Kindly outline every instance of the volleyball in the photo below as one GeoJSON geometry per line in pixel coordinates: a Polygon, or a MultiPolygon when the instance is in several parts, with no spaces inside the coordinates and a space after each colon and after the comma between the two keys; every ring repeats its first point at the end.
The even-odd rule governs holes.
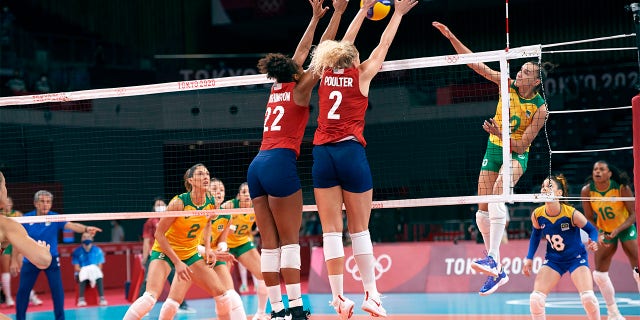
{"type": "MultiPolygon", "coordinates": [[[[377,0],[373,7],[368,10],[367,15],[366,17],[371,20],[377,21],[382,19],[386,17],[390,11],[391,7],[391,1],[389,0],[377,0]]],[[[360,4],[361,8],[363,4],[363,1],[361,0],[360,4]]]]}

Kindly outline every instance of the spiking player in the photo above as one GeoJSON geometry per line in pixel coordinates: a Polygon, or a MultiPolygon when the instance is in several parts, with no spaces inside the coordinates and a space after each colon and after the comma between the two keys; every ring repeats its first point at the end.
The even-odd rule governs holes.
{"type": "MultiPolygon", "coordinates": [[[[510,124],[510,137],[512,178],[512,185],[515,185],[526,170],[529,154],[529,147],[543,126],[547,113],[547,106],[539,91],[541,87],[541,74],[545,75],[551,64],[545,63],[543,69],[535,62],[528,62],[523,64],[514,81],[509,78],[509,115],[505,117],[502,113],[502,96],[498,102],[495,117],[484,122],[483,129],[490,134],[478,181],[478,195],[498,195],[503,193],[501,172],[503,167],[502,148],[502,124],[503,118],[509,118],[510,124]]],[[[486,257],[473,261],[472,266],[476,271],[489,275],[484,285],[479,291],[479,295],[487,295],[493,293],[499,287],[507,283],[509,279],[508,275],[502,270],[500,262],[500,245],[504,235],[507,217],[507,209],[504,202],[498,203],[479,203],[476,215],[477,226],[482,235],[487,253],[486,257]]],[[[445,25],[438,22],[433,22],[433,26],[439,30],[451,43],[458,54],[472,53],[445,25]]],[[[501,73],[491,69],[483,63],[474,63],[467,65],[485,78],[500,86],[501,73]]]]}

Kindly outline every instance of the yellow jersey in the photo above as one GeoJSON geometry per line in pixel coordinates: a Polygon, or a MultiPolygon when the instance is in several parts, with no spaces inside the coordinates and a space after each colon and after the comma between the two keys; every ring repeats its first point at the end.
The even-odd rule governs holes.
{"type": "MultiPolygon", "coordinates": [[[[603,199],[601,200],[590,201],[590,204],[595,216],[596,226],[601,230],[607,232],[611,232],[625,221],[629,217],[629,213],[623,201],[607,201],[603,199]]],[[[622,197],[621,192],[621,185],[613,180],[609,180],[609,187],[605,190],[599,191],[592,180],[589,186],[589,196],[593,198],[604,197],[622,197]]]]}
{"type": "MultiPolygon", "coordinates": [[[[181,260],[186,260],[198,253],[197,247],[201,242],[204,229],[207,225],[209,219],[204,215],[197,216],[177,217],[165,234],[168,241],[174,251],[181,260]]],[[[191,197],[191,193],[187,192],[173,197],[181,199],[184,205],[183,211],[202,210],[211,210],[215,209],[215,201],[213,197],[206,196],[205,203],[200,206],[193,204],[191,197]]],[[[164,252],[156,239],[154,243],[152,250],[160,252],[164,252]]]]}
{"type": "MultiPolygon", "coordinates": [[[[227,243],[229,248],[235,248],[240,246],[248,242],[252,241],[252,228],[255,223],[255,214],[237,214],[231,216],[231,231],[227,238],[227,243]]],[[[238,199],[229,200],[233,203],[233,208],[239,208],[239,203],[238,199]]]]}
{"type": "MultiPolygon", "coordinates": [[[[525,131],[531,123],[534,115],[545,102],[541,95],[538,92],[532,99],[523,99],[520,95],[514,81],[509,88],[509,97],[510,101],[509,112],[510,113],[509,120],[510,133],[512,138],[517,140],[521,139],[525,131]]],[[[500,97],[497,105],[497,109],[494,118],[499,128],[502,126],[502,97],[500,97]]],[[[502,140],[494,135],[489,135],[490,142],[499,146],[502,146],[502,140]]],[[[528,146],[527,151],[530,150],[528,146]]]]}
{"type": "Polygon", "coordinates": [[[218,215],[215,220],[212,220],[211,223],[212,232],[211,235],[211,247],[215,249],[217,246],[217,244],[221,235],[224,230],[224,228],[228,225],[230,220],[231,220],[231,215],[218,215]]]}

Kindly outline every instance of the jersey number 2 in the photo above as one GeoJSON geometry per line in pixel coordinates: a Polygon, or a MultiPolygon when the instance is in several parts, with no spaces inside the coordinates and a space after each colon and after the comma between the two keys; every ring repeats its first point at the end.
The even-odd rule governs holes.
{"type": "Polygon", "coordinates": [[[332,91],[329,96],[329,100],[330,99],[335,101],[333,105],[329,111],[327,117],[329,119],[335,120],[339,120],[340,118],[340,114],[336,112],[340,105],[342,100],[342,97],[341,92],[337,91],[332,91]]]}
{"type": "Polygon", "coordinates": [[[279,122],[284,115],[285,110],[284,107],[280,106],[276,106],[273,110],[269,106],[266,110],[264,125],[264,132],[271,131],[280,131],[282,127],[278,125],[279,122]],[[267,126],[267,122],[268,123],[271,116],[272,115],[276,116],[275,117],[275,118],[271,124],[271,126],[267,126]]]}

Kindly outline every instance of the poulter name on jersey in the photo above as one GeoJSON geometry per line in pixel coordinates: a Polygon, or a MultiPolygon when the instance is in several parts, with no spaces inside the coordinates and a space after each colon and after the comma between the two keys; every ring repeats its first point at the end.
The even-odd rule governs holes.
{"type": "Polygon", "coordinates": [[[353,87],[353,78],[347,77],[339,77],[325,76],[324,79],[324,86],[343,87],[353,87]]]}

